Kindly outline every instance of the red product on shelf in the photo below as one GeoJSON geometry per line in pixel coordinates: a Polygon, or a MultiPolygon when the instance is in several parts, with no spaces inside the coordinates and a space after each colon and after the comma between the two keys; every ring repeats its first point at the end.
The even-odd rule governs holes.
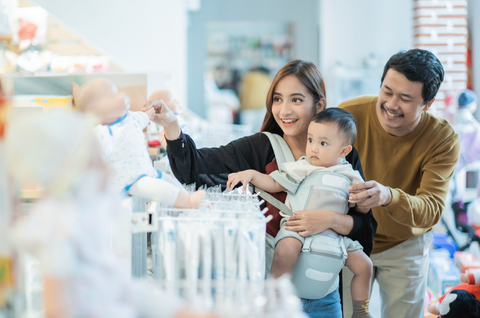
{"type": "Polygon", "coordinates": [[[161,145],[161,142],[158,140],[151,140],[153,141],[148,141],[148,146],[151,147],[157,147],[161,145]]]}

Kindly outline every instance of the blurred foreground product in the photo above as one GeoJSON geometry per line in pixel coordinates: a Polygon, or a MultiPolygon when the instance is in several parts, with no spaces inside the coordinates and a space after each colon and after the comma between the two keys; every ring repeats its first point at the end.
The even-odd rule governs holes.
{"type": "MultiPolygon", "coordinates": [[[[286,277],[276,280],[265,280],[265,242],[266,224],[271,218],[264,215],[267,209],[260,210],[263,200],[259,201],[258,194],[231,192],[221,193],[221,185],[206,189],[205,202],[197,209],[183,209],[167,208],[154,204],[149,209],[153,217],[158,216],[158,230],[152,233],[153,277],[160,288],[183,298],[195,309],[201,311],[213,311],[221,317],[238,318],[256,317],[260,318],[275,317],[305,317],[300,301],[290,280],[286,277]]],[[[187,190],[195,191],[195,185],[187,185],[187,190]]]]}
{"type": "Polygon", "coordinates": [[[6,45],[4,42],[0,42],[0,74],[7,73],[13,71],[15,66],[15,61],[17,57],[17,55],[9,50],[8,50],[6,45]]]}
{"type": "Polygon", "coordinates": [[[7,237],[8,228],[11,222],[11,212],[13,205],[13,200],[14,200],[11,181],[8,177],[8,172],[5,160],[5,149],[2,138],[0,141],[0,316],[5,308],[7,307],[7,294],[13,286],[13,265],[11,252],[7,237]]]}
{"type": "Polygon", "coordinates": [[[9,226],[11,223],[11,212],[15,205],[15,200],[12,181],[9,177],[6,161],[5,149],[3,139],[3,135],[6,123],[6,117],[9,107],[9,82],[5,77],[0,80],[0,315],[7,315],[7,295],[13,286],[13,260],[10,247],[8,243],[7,234],[9,226]]]}
{"type": "Polygon", "coordinates": [[[122,199],[108,184],[109,172],[101,157],[97,142],[94,136],[92,120],[78,113],[59,110],[48,114],[16,121],[10,125],[6,135],[7,157],[10,170],[21,186],[36,183],[45,188],[46,196],[31,209],[30,213],[16,222],[10,234],[11,240],[21,254],[29,253],[38,259],[42,271],[45,309],[45,314],[50,318],[87,317],[153,317],[157,318],[190,317],[204,317],[200,315],[189,314],[182,310],[182,303],[178,298],[156,289],[150,284],[132,279],[127,263],[112,249],[112,232],[117,226],[125,212],[120,203],[122,199]],[[38,154],[34,158],[31,153],[38,154]]]}

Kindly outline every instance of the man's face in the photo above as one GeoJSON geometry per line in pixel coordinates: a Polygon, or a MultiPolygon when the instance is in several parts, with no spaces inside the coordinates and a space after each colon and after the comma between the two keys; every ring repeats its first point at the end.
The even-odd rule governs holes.
{"type": "Polygon", "coordinates": [[[421,117],[423,111],[427,111],[433,100],[425,104],[422,96],[423,82],[411,82],[401,73],[393,69],[389,69],[383,81],[376,106],[376,111],[377,117],[382,127],[388,134],[399,137],[407,135],[414,130],[420,121],[421,117]]]}

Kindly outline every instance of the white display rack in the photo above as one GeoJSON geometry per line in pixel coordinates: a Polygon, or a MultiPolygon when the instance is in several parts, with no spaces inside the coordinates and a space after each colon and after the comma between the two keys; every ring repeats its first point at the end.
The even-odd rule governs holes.
{"type": "MultiPolygon", "coordinates": [[[[134,215],[139,214],[134,219],[134,231],[143,230],[152,232],[151,243],[153,266],[153,281],[161,289],[181,297],[195,309],[207,311],[213,311],[221,317],[305,317],[302,312],[299,298],[295,296],[293,287],[288,279],[265,281],[265,246],[266,224],[271,218],[264,215],[267,209],[260,210],[262,203],[257,194],[232,194],[220,193],[220,187],[208,188],[204,202],[199,209],[182,209],[163,207],[155,202],[150,203],[148,209],[145,200],[134,198],[134,215]]],[[[146,266],[147,246],[145,233],[135,233],[132,239],[132,274],[136,277],[146,277],[146,266]]]]}

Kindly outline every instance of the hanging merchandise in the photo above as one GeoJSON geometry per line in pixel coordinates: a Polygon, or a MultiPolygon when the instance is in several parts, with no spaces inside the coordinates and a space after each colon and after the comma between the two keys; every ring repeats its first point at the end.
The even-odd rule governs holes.
{"type": "MultiPolygon", "coordinates": [[[[265,227],[270,218],[264,216],[265,210],[260,212],[260,207],[263,203],[256,194],[221,193],[221,186],[206,189],[205,201],[199,209],[158,208],[158,232],[152,232],[153,276],[161,288],[184,298],[190,305],[199,310],[213,311],[221,317],[303,317],[299,298],[294,295],[293,287],[289,281],[264,281],[265,273],[265,227]],[[280,290],[279,285],[286,285],[280,290]]],[[[191,185],[186,187],[193,191],[196,185],[191,185]]]]}
{"type": "Polygon", "coordinates": [[[21,51],[32,45],[36,46],[45,44],[47,40],[48,18],[48,12],[40,6],[28,7],[18,8],[15,12],[15,17],[13,21],[13,35],[12,42],[18,44],[21,51]]]}
{"type": "Polygon", "coordinates": [[[17,67],[18,71],[30,73],[41,72],[47,71],[53,56],[52,52],[41,50],[39,46],[30,45],[22,54],[20,54],[16,60],[17,67]]]}

